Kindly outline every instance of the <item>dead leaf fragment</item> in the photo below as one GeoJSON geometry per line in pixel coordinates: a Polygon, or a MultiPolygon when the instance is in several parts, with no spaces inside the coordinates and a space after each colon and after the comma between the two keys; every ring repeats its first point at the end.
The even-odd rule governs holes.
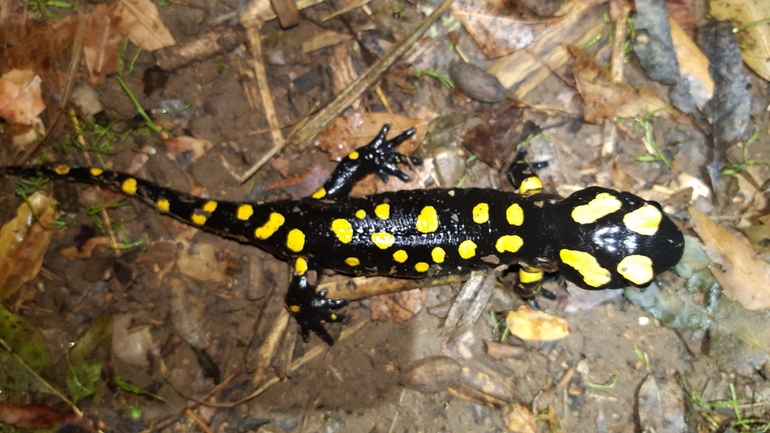
{"type": "Polygon", "coordinates": [[[576,60],[574,68],[574,72],[577,88],[585,103],[584,121],[592,123],[599,123],[606,119],[611,119],[615,117],[640,117],[654,112],[659,116],[667,115],[670,109],[666,103],[647,87],[642,87],[638,91],[626,83],[617,83],[613,82],[608,72],[595,62],[592,55],[578,48],[570,46],[569,50],[576,60]]]}
{"type": "Polygon", "coordinates": [[[0,423],[6,424],[12,427],[26,429],[40,429],[53,430],[60,426],[67,424],[74,424],[79,422],[81,418],[70,412],[62,412],[54,410],[43,404],[17,404],[0,402],[0,423]]]}
{"type": "Polygon", "coordinates": [[[653,375],[649,375],[640,388],[638,394],[638,419],[644,430],[665,433],[681,432],[686,430],[684,411],[683,393],[674,382],[661,383],[653,375]]]}
{"type": "Polygon", "coordinates": [[[128,35],[129,41],[147,51],[153,51],[176,44],[175,40],[161,20],[157,6],[151,0],[121,0],[115,2],[112,8],[111,15],[124,34],[128,35]]]}
{"type": "Polygon", "coordinates": [[[177,262],[177,266],[182,273],[202,281],[217,282],[223,282],[228,281],[237,270],[241,268],[241,263],[237,258],[226,252],[224,253],[217,251],[212,244],[179,242],[183,246],[180,250],[180,256],[177,262]]]}
{"type": "Polygon", "coordinates": [[[90,84],[99,84],[106,80],[107,75],[117,72],[119,63],[118,49],[125,38],[125,34],[122,29],[117,26],[115,20],[111,18],[109,11],[105,3],[99,3],[96,7],[86,18],[87,22],[83,39],[83,50],[89,75],[90,84]]]}
{"type": "Polygon", "coordinates": [[[755,252],[748,243],[734,235],[720,225],[715,223],[695,208],[690,208],[689,211],[693,221],[695,230],[705,245],[707,257],[722,267],[712,265],[710,269],[715,278],[719,283],[725,295],[731,300],[737,301],[745,308],[750,310],[761,309],[770,307],[770,264],[758,258],[755,252]]]}
{"type": "Polygon", "coordinates": [[[545,313],[540,311],[535,311],[530,307],[525,305],[520,307],[517,311],[511,311],[506,318],[506,323],[511,333],[515,336],[523,340],[536,341],[550,341],[564,338],[570,333],[569,328],[565,320],[545,313]]]}
{"type": "Polygon", "coordinates": [[[0,231],[0,302],[8,299],[23,284],[33,279],[40,270],[45,253],[51,241],[54,231],[50,229],[56,217],[54,207],[56,203],[53,199],[39,191],[28,198],[30,205],[22,203],[17,210],[17,216],[5,224],[0,231]],[[40,223],[36,222],[33,213],[37,216],[40,223]]]}
{"type": "Polygon", "coordinates": [[[532,433],[536,432],[536,420],[534,414],[526,407],[517,403],[513,403],[503,408],[503,421],[507,429],[512,432],[523,433],[532,433]]]}
{"type": "Polygon", "coordinates": [[[396,323],[402,323],[407,321],[422,309],[422,300],[420,288],[413,290],[390,294],[381,295],[376,297],[370,298],[370,303],[372,315],[372,320],[386,320],[392,317],[396,323]]]}
{"type": "Polygon", "coordinates": [[[734,26],[748,25],[744,30],[737,32],[741,47],[741,55],[745,63],[764,79],[770,81],[770,23],[766,21],[770,14],[770,3],[766,0],[718,0],[710,2],[710,13],[718,20],[731,20],[734,26]]]}
{"type": "Polygon", "coordinates": [[[8,122],[29,125],[46,108],[41,97],[41,78],[30,69],[22,70],[14,69],[4,74],[0,79],[0,117],[6,119],[8,122]]]}

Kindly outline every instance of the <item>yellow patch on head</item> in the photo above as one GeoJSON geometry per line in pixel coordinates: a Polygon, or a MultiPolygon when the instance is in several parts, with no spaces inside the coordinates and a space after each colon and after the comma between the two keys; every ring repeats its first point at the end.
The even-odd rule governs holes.
{"type": "Polygon", "coordinates": [[[372,233],[371,238],[372,242],[379,248],[384,250],[392,246],[395,242],[395,237],[391,234],[382,232],[372,233]]]}
{"type": "Polygon", "coordinates": [[[393,258],[396,262],[400,263],[403,263],[408,259],[408,255],[406,251],[402,249],[397,251],[393,254],[393,258]]]}
{"type": "Polygon", "coordinates": [[[542,183],[539,178],[535,176],[531,176],[523,180],[519,187],[519,191],[522,195],[527,196],[534,194],[540,191],[543,187],[542,183]]]}
{"type": "Polygon", "coordinates": [[[586,252],[566,249],[562,249],[559,253],[562,262],[578,271],[583,277],[586,284],[597,288],[603,286],[611,281],[611,273],[600,265],[594,256],[586,252]]]}
{"type": "Polygon", "coordinates": [[[288,249],[294,252],[300,252],[304,248],[305,240],[305,234],[301,230],[297,229],[293,229],[288,233],[287,238],[286,245],[288,249]]]}
{"type": "Polygon", "coordinates": [[[523,240],[520,236],[516,235],[504,235],[499,238],[496,242],[495,246],[498,252],[503,253],[507,252],[511,253],[515,253],[521,248],[523,244],[523,240]]]}
{"type": "Polygon", "coordinates": [[[258,239],[265,240],[271,236],[283,225],[285,221],[285,217],[278,213],[274,212],[269,215],[268,221],[260,227],[255,230],[255,237],[258,239]]]}
{"type": "Polygon", "coordinates": [[[506,211],[506,216],[507,220],[510,225],[519,226],[523,224],[524,217],[522,207],[518,204],[511,204],[506,211]]]}
{"type": "Polygon", "coordinates": [[[292,305],[288,307],[291,313],[295,314],[300,312],[300,306],[296,305],[292,305]]]}
{"type": "Polygon", "coordinates": [[[617,271],[627,280],[638,285],[643,285],[649,283],[654,276],[654,271],[652,265],[652,260],[648,257],[641,255],[630,255],[621,260],[617,267],[617,271]]]}
{"type": "Polygon", "coordinates": [[[543,275],[540,271],[535,269],[534,271],[526,270],[524,268],[520,268],[519,273],[519,279],[520,283],[524,284],[528,284],[537,282],[541,280],[543,275]]]}
{"type": "Polygon", "coordinates": [[[303,275],[307,272],[308,268],[308,264],[306,259],[305,259],[301,257],[296,259],[295,264],[295,271],[297,275],[303,275]]]}
{"type": "Polygon", "coordinates": [[[414,269],[418,272],[426,272],[429,270],[430,266],[428,263],[424,262],[419,262],[415,264],[414,269]]]}
{"type": "Polygon", "coordinates": [[[349,257],[345,259],[345,263],[350,266],[353,267],[358,266],[360,263],[359,259],[354,257],[349,257]]]}
{"type": "Polygon", "coordinates": [[[573,220],[580,224],[590,224],[605,216],[613,213],[621,209],[622,203],[618,198],[611,194],[605,192],[599,194],[592,200],[586,204],[577,206],[573,209],[571,216],[573,220]]]}
{"type": "Polygon", "coordinates": [[[360,209],[356,211],[355,216],[359,219],[364,219],[366,216],[366,212],[362,209],[360,209]]]}
{"type": "Polygon", "coordinates": [[[662,217],[662,213],[654,205],[646,204],[639,208],[629,213],[624,216],[623,221],[627,228],[632,231],[642,235],[654,235],[658,230],[662,217]]]}
{"type": "Polygon", "coordinates": [[[348,158],[351,160],[357,160],[359,157],[360,156],[358,152],[357,151],[353,151],[348,154],[348,158]]]}
{"type": "Polygon", "coordinates": [[[444,249],[440,247],[434,247],[431,253],[432,260],[436,263],[443,263],[445,259],[446,254],[444,249]]]}
{"type": "Polygon", "coordinates": [[[254,213],[253,206],[247,204],[243,204],[237,207],[236,214],[237,219],[244,221],[248,220],[254,213]]]}
{"type": "Polygon", "coordinates": [[[489,219],[489,205],[486,203],[478,203],[473,209],[472,213],[473,217],[473,221],[478,224],[486,223],[489,219]]]}
{"type": "Polygon", "coordinates": [[[205,224],[208,218],[204,215],[196,213],[194,213],[190,216],[190,220],[193,224],[201,226],[205,224]]]}
{"type": "Polygon", "coordinates": [[[431,233],[436,231],[438,227],[438,219],[436,209],[432,206],[425,206],[420,213],[417,218],[416,224],[416,228],[419,232],[424,233],[431,233]]]}
{"type": "Polygon", "coordinates": [[[325,189],[326,188],[321,188],[315,192],[310,196],[315,199],[320,199],[326,196],[327,192],[325,189]]]}
{"type": "Polygon", "coordinates": [[[347,220],[343,219],[336,219],[331,223],[332,230],[340,241],[345,244],[349,243],[352,239],[353,235],[352,226],[347,220]]]}
{"type": "Polygon", "coordinates": [[[123,181],[123,182],[121,186],[121,189],[124,194],[131,196],[131,195],[135,195],[137,191],[137,180],[133,178],[128,178],[123,181]]]}
{"type": "Polygon", "coordinates": [[[159,210],[166,213],[170,211],[170,203],[167,199],[163,198],[161,198],[156,201],[156,204],[159,210]]]}
{"type": "Polygon", "coordinates": [[[98,167],[91,167],[89,170],[90,174],[93,176],[100,176],[102,173],[103,175],[104,170],[98,167]]]}
{"type": "Polygon", "coordinates": [[[390,215],[390,205],[386,203],[384,203],[375,207],[375,208],[374,212],[377,217],[384,220],[388,219],[390,215]]]}
{"type": "Polygon", "coordinates": [[[63,176],[69,173],[70,169],[70,167],[64,164],[58,164],[53,169],[56,174],[63,176]]]}
{"type": "Polygon", "coordinates": [[[460,257],[464,259],[468,259],[476,255],[476,251],[477,245],[473,241],[469,240],[464,240],[466,241],[461,242],[459,246],[458,245],[458,250],[460,257]]]}
{"type": "Polygon", "coordinates": [[[209,200],[211,201],[207,201],[202,207],[202,210],[209,213],[213,213],[216,209],[218,205],[219,204],[215,201],[209,200]]]}

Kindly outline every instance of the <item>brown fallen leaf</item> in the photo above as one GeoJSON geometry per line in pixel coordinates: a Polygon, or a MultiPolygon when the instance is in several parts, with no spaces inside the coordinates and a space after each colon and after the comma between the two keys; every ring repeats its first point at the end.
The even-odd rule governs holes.
{"type": "Polygon", "coordinates": [[[708,59],[698,47],[673,18],[669,18],[669,23],[671,27],[671,35],[673,42],[682,77],[690,83],[690,92],[697,106],[702,109],[705,104],[713,97],[714,91],[714,82],[709,72],[709,63],[708,59]]]}
{"type": "Polygon", "coordinates": [[[761,309],[770,307],[770,263],[758,258],[756,253],[747,242],[734,235],[720,225],[713,222],[705,215],[693,207],[689,208],[695,230],[705,245],[705,251],[710,260],[721,266],[710,266],[710,270],[722,288],[724,294],[731,300],[737,301],[745,308],[750,310],[761,309]]]}
{"type": "Polygon", "coordinates": [[[227,252],[218,251],[212,244],[180,242],[180,255],[177,261],[177,266],[182,273],[202,281],[217,282],[221,282],[228,281],[232,276],[236,272],[240,269],[241,263],[238,258],[227,252]]]}
{"type": "Polygon", "coordinates": [[[570,46],[569,50],[576,60],[573,70],[578,91],[581,95],[585,103],[584,121],[591,123],[599,123],[606,119],[621,117],[632,118],[654,113],[658,116],[666,116],[670,111],[669,106],[647,87],[642,87],[638,91],[626,83],[616,83],[612,81],[609,73],[595,62],[592,55],[578,48],[570,46]]]}
{"type": "Polygon", "coordinates": [[[23,70],[14,69],[4,74],[0,78],[0,118],[6,119],[8,122],[27,125],[31,124],[36,117],[46,109],[45,105],[41,97],[41,78],[33,71],[29,69],[23,70]]]}
{"type": "Polygon", "coordinates": [[[362,113],[347,117],[339,117],[317,137],[317,143],[318,147],[329,154],[331,160],[338,161],[354,150],[367,144],[376,136],[384,124],[390,124],[391,128],[387,138],[391,138],[412,127],[417,127],[417,132],[412,138],[405,141],[399,146],[398,151],[404,154],[411,154],[421,142],[427,129],[427,122],[423,120],[384,113],[362,113]]]}
{"type": "Polygon", "coordinates": [[[118,71],[119,61],[118,50],[126,36],[124,31],[112,17],[105,3],[99,3],[86,18],[86,24],[83,39],[83,50],[91,84],[99,84],[104,82],[108,75],[118,71]]]}
{"type": "Polygon", "coordinates": [[[746,25],[746,28],[741,31],[737,32],[741,47],[741,56],[746,64],[764,79],[770,81],[770,24],[766,21],[770,15],[770,3],[766,0],[711,0],[710,5],[710,12],[717,20],[731,20],[736,27],[746,25]]]}
{"type": "Polygon", "coordinates": [[[537,431],[536,426],[536,418],[529,408],[517,403],[513,403],[504,407],[502,414],[504,423],[507,429],[512,432],[525,433],[534,433],[537,431]]]}
{"type": "Polygon", "coordinates": [[[111,15],[122,31],[132,43],[148,51],[153,51],[176,44],[175,40],[161,20],[157,6],[150,0],[120,0],[113,3],[111,7],[111,15]]]}
{"type": "Polygon", "coordinates": [[[30,206],[23,202],[17,209],[17,216],[5,224],[0,230],[0,302],[9,298],[23,284],[33,279],[40,271],[44,255],[48,248],[54,232],[51,228],[56,216],[54,208],[56,203],[52,198],[40,192],[37,192],[28,198],[30,206]],[[36,222],[33,216],[33,210],[40,223],[36,222]]]}
{"type": "Polygon", "coordinates": [[[402,323],[407,321],[421,310],[423,302],[420,289],[413,290],[378,296],[370,298],[370,303],[372,315],[372,320],[383,321],[392,317],[396,323],[402,323]]]}
{"type": "Polygon", "coordinates": [[[0,423],[6,424],[11,427],[27,429],[40,429],[53,430],[62,425],[79,424],[82,418],[71,412],[62,412],[54,410],[43,404],[17,404],[0,402],[0,423]]]}
{"type": "Polygon", "coordinates": [[[66,258],[75,259],[73,258],[86,259],[92,257],[94,249],[99,246],[103,246],[105,249],[109,248],[110,240],[108,236],[100,236],[98,237],[93,237],[87,240],[80,249],[73,245],[62,250],[61,255],[66,258]]]}
{"type": "Polygon", "coordinates": [[[535,311],[530,307],[525,305],[520,307],[517,311],[511,311],[506,318],[506,322],[511,334],[523,340],[538,341],[550,341],[564,338],[570,333],[569,328],[565,320],[545,313],[540,311],[535,311]]]}
{"type": "Polygon", "coordinates": [[[652,431],[666,433],[682,432],[686,430],[686,426],[684,414],[684,393],[674,381],[659,382],[651,373],[642,384],[638,392],[638,418],[645,431],[652,431]]]}
{"type": "Polygon", "coordinates": [[[175,155],[178,161],[184,165],[192,164],[205,154],[209,150],[213,148],[213,144],[208,140],[196,138],[188,136],[180,136],[178,137],[163,139],[163,142],[169,151],[175,155]]]}
{"type": "Polygon", "coordinates": [[[476,0],[456,0],[452,6],[452,14],[463,26],[488,58],[497,58],[522,49],[557,28],[561,24],[563,17],[543,19],[531,13],[525,9],[516,7],[516,2],[508,2],[501,0],[482,1],[476,0]]]}

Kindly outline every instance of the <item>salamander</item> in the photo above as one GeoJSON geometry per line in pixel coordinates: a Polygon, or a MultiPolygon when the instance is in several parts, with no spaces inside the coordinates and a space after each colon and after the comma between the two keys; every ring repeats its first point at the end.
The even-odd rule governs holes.
{"type": "Polygon", "coordinates": [[[304,199],[253,203],[199,198],[125,174],[96,167],[44,166],[25,168],[16,166],[0,168],[0,172],[20,176],[59,178],[102,185],[143,200],[162,213],[221,236],[253,245],[292,263],[292,278],[285,298],[287,307],[300,326],[303,339],[312,331],[331,346],[334,340],[323,323],[340,321],[343,316],[334,312],[348,303],[347,299],[328,299],[324,291],[317,292],[308,278],[309,271],[324,268],[351,275],[382,275],[401,278],[437,277],[510,265],[519,265],[516,293],[531,300],[540,289],[543,272],[558,272],[567,280],[584,289],[595,290],[649,285],[655,276],[675,265],[683,255],[683,234],[656,202],[645,200],[633,194],[595,186],[576,192],[565,198],[545,191],[541,182],[525,159],[525,147],[521,147],[507,173],[517,191],[510,192],[491,189],[436,189],[388,192],[362,197],[348,196],[356,180],[371,172],[407,181],[409,177],[398,167],[407,162],[419,164],[421,160],[397,153],[395,147],[415,134],[414,127],[389,140],[387,124],[371,142],[345,156],[321,189],[304,199]]]}

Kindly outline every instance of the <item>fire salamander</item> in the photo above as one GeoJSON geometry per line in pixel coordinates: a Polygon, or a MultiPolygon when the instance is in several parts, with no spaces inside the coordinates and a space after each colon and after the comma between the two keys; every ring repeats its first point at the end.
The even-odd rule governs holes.
{"type": "Polygon", "coordinates": [[[539,290],[543,272],[556,272],[583,289],[594,290],[648,285],[656,275],[677,264],[683,253],[683,234],[655,201],[646,201],[630,193],[592,186],[564,198],[543,191],[542,183],[524,159],[525,152],[520,150],[508,173],[518,191],[510,192],[487,189],[438,189],[390,192],[363,197],[347,197],[354,183],[367,173],[376,173],[386,179],[390,174],[406,182],[410,178],[398,167],[408,159],[419,165],[419,160],[396,153],[395,147],[414,134],[414,127],[387,141],[388,124],[384,126],[371,143],[348,154],[321,189],[304,199],[257,203],[221,201],[193,197],[125,174],[94,167],[76,168],[63,165],[27,168],[9,166],[0,170],[12,175],[60,178],[103,185],[144,200],[161,212],[194,226],[265,250],[281,259],[291,261],[293,275],[286,298],[286,306],[299,324],[305,340],[311,330],[330,345],[334,342],[323,323],[341,321],[342,315],[332,312],[348,304],[346,299],[327,299],[325,291],[317,292],[308,279],[308,271],[326,268],[350,275],[382,275],[404,278],[436,277],[510,264],[520,265],[517,293],[531,300],[539,290]]]}

